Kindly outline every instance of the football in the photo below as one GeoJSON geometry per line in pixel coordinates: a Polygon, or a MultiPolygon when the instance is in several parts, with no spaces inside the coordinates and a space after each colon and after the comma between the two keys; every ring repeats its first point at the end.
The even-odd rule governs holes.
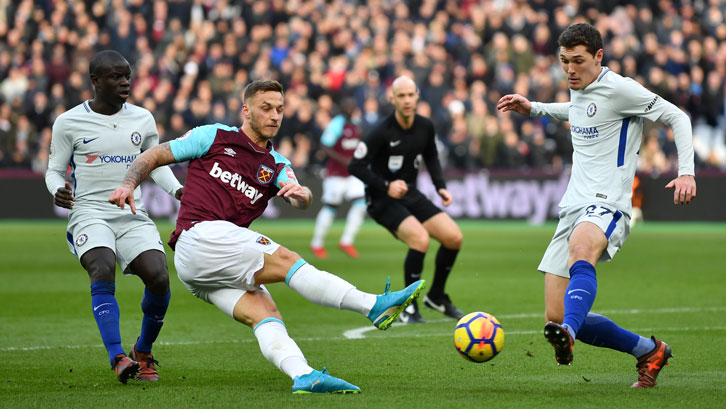
{"type": "Polygon", "coordinates": [[[485,362],[490,360],[500,353],[504,344],[504,332],[500,323],[494,316],[484,312],[473,312],[466,315],[459,320],[456,325],[454,335],[454,345],[457,351],[461,356],[470,361],[480,363],[485,362]]]}

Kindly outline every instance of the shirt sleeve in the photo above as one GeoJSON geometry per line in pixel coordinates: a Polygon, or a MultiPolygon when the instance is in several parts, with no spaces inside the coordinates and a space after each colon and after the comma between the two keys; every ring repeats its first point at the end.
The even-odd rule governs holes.
{"type": "Polygon", "coordinates": [[[299,184],[291,165],[290,161],[286,158],[277,152],[273,149],[271,153],[275,159],[276,163],[283,163],[283,168],[279,173],[274,181],[274,185],[279,189],[282,187],[281,183],[287,183],[291,182],[297,184],[299,184]]]}
{"type": "Polygon", "coordinates": [[[205,125],[192,129],[177,139],[170,141],[170,148],[175,159],[178,162],[199,158],[208,152],[214,141],[216,136],[218,127],[215,125],[205,125]]]}
{"type": "Polygon", "coordinates": [[[620,84],[613,96],[616,100],[615,106],[620,108],[619,113],[626,117],[637,116],[663,123],[672,129],[678,154],[678,175],[695,175],[695,169],[692,128],[689,117],[675,105],[649,90],[634,80],[626,78],[620,84]]]}
{"type": "Polygon", "coordinates": [[[386,194],[388,187],[388,182],[383,178],[372,171],[371,166],[371,161],[380,154],[385,139],[380,125],[373,128],[359,143],[355,150],[354,155],[348,167],[349,173],[358,178],[365,183],[367,187],[386,194]]]}
{"type": "Polygon", "coordinates": [[[541,117],[545,116],[563,121],[569,121],[569,110],[570,104],[569,102],[559,103],[551,103],[531,102],[532,105],[530,115],[532,117],[541,117]]]}
{"type": "Polygon", "coordinates": [[[330,147],[334,147],[338,140],[342,135],[345,123],[345,119],[342,115],[338,115],[331,120],[321,137],[321,143],[325,146],[330,147]]]}
{"type": "Polygon", "coordinates": [[[73,147],[72,140],[65,131],[65,119],[61,116],[55,122],[52,128],[52,136],[50,146],[49,163],[45,176],[46,186],[51,195],[55,195],[58,189],[65,186],[65,175],[73,153],[73,147]]]}
{"type": "MultiPolygon", "coordinates": [[[[154,181],[158,185],[166,192],[172,196],[175,196],[177,190],[183,186],[181,185],[168,166],[163,166],[153,170],[150,174],[150,176],[154,181]]],[[[146,127],[147,131],[142,143],[142,152],[158,145],[159,139],[158,131],[153,116],[149,112],[146,127]]]]}

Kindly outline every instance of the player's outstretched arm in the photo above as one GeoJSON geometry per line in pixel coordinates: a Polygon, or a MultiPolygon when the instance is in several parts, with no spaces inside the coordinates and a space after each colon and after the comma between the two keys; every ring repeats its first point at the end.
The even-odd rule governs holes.
{"type": "Polygon", "coordinates": [[[169,143],[166,142],[160,145],[157,145],[139,155],[131,165],[124,178],[119,188],[113,191],[109,197],[109,202],[114,203],[122,209],[128,203],[133,214],[137,214],[134,201],[134,190],[153,170],[161,166],[176,162],[171,150],[169,143]]]}
{"type": "Polygon", "coordinates": [[[312,193],[308,187],[292,182],[280,182],[281,188],[277,194],[285,199],[295,208],[300,210],[304,210],[308,208],[312,202],[312,193]]]}
{"type": "Polygon", "coordinates": [[[696,196],[696,186],[695,177],[692,175],[682,175],[672,180],[666,185],[666,189],[674,189],[674,204],[689,204],[696,196]]]}
{"type": "Polygon", "coordinates": [[[524,115],[529,116],[531,112],[532,106],[531,102],[523,96],[518,94],[509,94],[504,96],[499,100],[497,105],[497,109],[503,112],[514,111],[524,115]]]}

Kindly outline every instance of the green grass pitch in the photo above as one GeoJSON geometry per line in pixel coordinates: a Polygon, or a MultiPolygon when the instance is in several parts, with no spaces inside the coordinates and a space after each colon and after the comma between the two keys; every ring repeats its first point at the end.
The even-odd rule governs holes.
{"type": "MultiPolygon", "coordinates": [[[[633,391],[629,387],[636,380],[635,359],[625,354],[577,343],[572,367],[557,367],[551,346],[543,339],[543,280],[535,268],[554,231],[554,223],[533,227],[521,222],[461,222],[465,242],[446,289],[465,312],[486,311],[500,319],[506,335],[503,353],[487,363],[475,364],[460,358],[453,347],[453,321],[424,308],[425,325],[395,326],[384,332],[372,329],[366,317],[311,304],[283,284],[269,285],[290,333],[315,369],[327,366],[330,373],[362,387],[362,395],[291,395],[291,380],[263,358],[251,330],[189,294],[177,278],[169,250],[172,299],[165,326],[153,351],[160,365],[161,382],[152,384],[133,381],[120,385],[107,363],[107,357],[90,311],[89,280],[76,259],[66,250],[64,221],[4,221],[0,222],[0,407],[107,408],[195,408],[212,407],[257,408],[535,408],[539,407],[678,408],[722,407],[726,389],[726,265],[723,254],[726,247],[726,224],[646,223],[635,227],[622,252],[612,262],[598,265],[599,290],[593,311],[606,314],[622,326],[645,336],[655,335],[672,345],[674,356],[659,378],[657,388],[633,391]]],[[[251,227],[295,251],[318,267],[339,275],[365,291],[381,293],[390,274],[393,290],[402,288],[402,266],[406,248],[381,228],[368,220],[357,238],[361,259],[351,260],[334,246],[343,228],[337,221],[328,237],[329,260],[316,260],[307,249],[314,222],[306,221],[260,221],[251,227]]],[[[121,309],[122,338],[126,348],[133,344],[140,328],[141,280],[117,274],[117,295],[121,309]]],[[[430,282],[437,243],[431,242],[423,277],[430,282]]],[[[159,222],[162,237],[167,238],[173,226],[159,222]]]]}

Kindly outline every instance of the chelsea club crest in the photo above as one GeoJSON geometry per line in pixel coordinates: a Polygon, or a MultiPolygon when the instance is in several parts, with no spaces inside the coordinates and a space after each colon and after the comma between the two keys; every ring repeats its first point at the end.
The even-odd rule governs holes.
{"type": "Polygon", "coordinates": [[[586,112],[588,117],[592,117],[596,114],[597,110],[596,104],[593,102],[588,105],[587,110],[586,112]]]}
{"type": "Polygon", "coordinates": [[[134,146],[139,146],[141,143],[141,136],[139,132],[134,131],[131,135],[131,141],[134,146]]]}

